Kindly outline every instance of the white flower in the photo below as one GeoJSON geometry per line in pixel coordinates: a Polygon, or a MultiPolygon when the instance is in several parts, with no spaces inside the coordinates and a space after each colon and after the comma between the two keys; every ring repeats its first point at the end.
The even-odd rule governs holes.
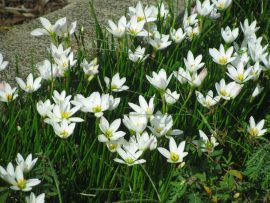
{"type": "Polygon", "coordinates": [[[165,96],[165,100],[167,104],[171,105],[175,103],[176,103],[180,96],[181,95],[176,92],[177,91],[171,92],[171,91],[170,89],[166,89],[165,95],[163,96],[165,96]]]}
{"type": "Polygon", "coordinates": [[[101,96],[99,92],[93,92],[90,96],[82,100],[82,102],[81,111],[85,112],[89,112],[94,113],[94,114],[96,117],[100,117],[102,116],[104,111],[108,110],[110,106],[110,95],[108,94],[101,94],[101,96]]]}
{"type": "Polygon", "coordinates": [[[196,26],[198,24],[197,13],[191,14],[192,15],[188,16],[188,10],[186,9],[184,14],[183,21],[184,29],[188,28],[186,27],[196,26]]]}
{"type": "Polygon", "coordinates": [[[203,67],[205,63],[201,62],[202,60],[202,55],[198,55],[195,59],[193,53],[190,51],[188,51],[188,53],[187,58],[184,58],[184,62],[187,70],[190,72],[195,72],[203,67]]]}
{"type": "Polygon", "coordinates": [[[224,31],[223,27],[221,30],[221,34],[223,38],[226,43],[231,43],[238,37],[239,33],[239,28],[234,28],[236,29],[231,30],[231,28],[227,26],[224,31]]]}
{"type": "Polygon", "coordinates": [[[158,147],[158,151],[166,158],[167,158],[167,161],[171,163],[179,163],[183,162],[183,158],[188,155],[188,152],[184,152],[185,145],[185,141],[182,141],[177,147],[177,145],[174,139],[171,137],[169,141],[169,150],[166,149],[161,147],[158,147]]]}
{"type": "Polygon", "coordinates": [[[177,80],[182,84],[186,83],[188,78],[188,75],[189,73],[181,67],[177,70],[179,71],[174,71],[173,73],[177,80]]]}
{"type": "Polygon", "coordinates": [[[212,153],[213,152],[215,147],[219,145],[219,144],[216,139],[213,135],[210,136],[210,140],[208,137],[202,130],[199,130],[200,140],[196,140],[192,142],[199,147],[200,147],[201,151],[204,152],[212,153]]]}
{"type": "Polygon", "coordinates": [[[3,56],[0,52],[0,71],[1,71],[5,70],[8,65],[9,62],[5,61],[3,61],[3,56]]]}
{"type": "Polygon", "coordinates": [[[209,16],[210,19],[215,20],[219,18],[220,18],[221,14],[219,13],[218,12],[217,8],[214,7],[211,12],[209,16]]]}
{"type": "Polygon", "coordinates": [[[17,88],[18,87],[13,88],[7,83],[6,82],[2,82],[1,84],[0,93],[0,101],[5,102],[10,102],[14,100],[18,97],[17,90],[16,92],[17,88]]]}
{"type": "Polygon", "coordinates": [[[145,22],[152,22],[156,20],[156,19],[157,18],[152,15],[153,11],[153,7],[149,7],[147,6],[144,10],[142,4],[140,1],[139,1],[136,6],[136,8],[132,7],[129,7],[129,15],[131,16],[135,16],[137,17],[137,21],[140,22],[140,21],[145,22]]]}
{"type": "Polygon", "coordinates": [[[31,34],[31,35],[36,36],[48,35],[50,36],[55,35],[57,30],[61,28],[65,23],[66,22],[66,18],[65,17],[58,20],[56,22],[53,26],[50,21],[47,19],[43,17],[39,17],[40,21],[43,27],[44,28],[38,28],[32,31],[31,34]]]}
{"type": "Polygon", "coordinates": [[[122,148],[117,148],[117,153],[119,154],[122,159],[116,158],[113,160],[119,163],[126,164],[126,165],[131,166],[137,164],[141,164],[146,162],[147,161],[143,159],[139,159],[143,152],[144,151],[139,150],[137,146],[138,145],[136,145],[132,143],[127,143],[122,146],[122,148]]]}
{"type": "Polygon", "coordinates": [[[110,140],[117,140],[122,137],[125,136],[126,133],[122,131],[117,131],[119,128],[121,124],[121,119],[118,119],[114,120],[110,125],[109,123],[105,117],[101,117],[99,127],[103,134],[98,135],[98,140],[101,142],[108,142],[110,140]]]}
{"type": "Polygon", "coordinates": [[[13,177],[14,175],[15,177],[15,172],[13,164],[10,162],[7,166],[7,167],[5,170],[1,165],[0,168],[0,179],[1,177],[4,181],[8,182],[8,179],[13,177]]]}
{"type": "Polygon", "coordinates": [[[234,52],[233,47],[230,47],[226,52],[223,45],[221,44],[219,48],[219,50],[218,50],[215,48],[211,49],[210,47],[209,52],[212,57],[213,57],[213,61],[221,65],[225,65],[231,62],[236,58],[234,57],[232,57],[233,52],[233,50],[234,52]]]}
{"type": "Polygon", "coordinates": [[[129,89],[129,87],[123,84],[126,82],[126,78],[125,77],[121,78],[120,79],[119,73],[117,73],[112,77],[111,81],[110,78],[106,77],[104,77],[104,80],[108,89],[110,89],[114,92],[119,92],[124,91],[128,89],[129,89]]]}
{"type": "Polygon", "coordinates": [[[71,107],[71,105],[70,101],[66,99],[63,103],[58,104],[54,105],[53,109],[52,111],[47,113],[48,118],[47,118],[44,120],[45,122],[50,124],[58,122],[61,122],[65,120],[69,122],[83,122],[83,119],[82,119],[78,117],[72,117],[80,108],[80,106],[71,107]]]}
{"type": "Polygon", "coordinates": [[[252,98],[255,98],[257,96],[263,91],[264,87],[261,87],[258,83],[254,90],[252,94],[252,98]]]}
{"type": "Polygon", "coordinates": [[[136,136],[133,136],[130,138],[130,142],[135,145],[137,145],[138,149],[142,151],[148,150],[146,149],[152,150],[156,149],[157,145],[157,138],[151,134],[149,137],[149,135],[146,131],[141,134],[137,133],[136,132],[136,136]]]}
{"type": "Polygon", "coordinates": [[[149,102],[148,104],[147,102],[143,96],[141,94],[139,97],[139,104],[140,106],[137,105],[130,102],[128,103],[129,105],[136,113],[141,114],[146,114],[148,117],[149,118],[153,115],[154,109],[154,97],[156,96],[151,97],[150,101],[149,102]]]}
{"type": "Polygon", "coordinates": [[[72,96],[70,95],[66,96],[66,91],[64,90],[60,93],[56,90],[53,91],[53,95],[52,97],[55,103],[60,105],[61,104],[66,103],[64,102],[69,102],[72,96]]]}
{"type": "Polygon", "coordinates": [[[214,98],[213,93],[213,91],[211,90],[205,95],[207,96],[203,96],[203,94],[198,91],[196,91],[196,94],[198,102],[202,104],[204,107],[209,108],[217,104],[220,100],[220,96],[215,96],[214,98]]]}
{"type": "Polygon", "coordinates": [[[165,135],[170,132],[173,126],[173,120],[171,115],[163,114],[159,111],[158,111],[151,120],[151,122],[150,120],[151,126],[149,126],[149,128],[153,134],[157,136],[157,137],[161,137],[165,135]]]}
{"type": "Polygon", "coordinates": [[[113,110],[117,108],[119,106],[120,102],[120,98],[114,98],[111,94],[109,97],[109,106],[108,110],[113,110]]]}
{"type": "Polygon", "coordinates": [[[38,159],[39,158],[32,159],[32,154],[30,154],[27,156],[25,160],[24,159],[20,153],[17,154],[16,162],[18,166],[21,166],[23,172],[25,173],[29,173],[32,169],[36,163],[38,159]]]}
{"type": "Polygon", "coordinates": [[[251,67],[246,70],[244,68],[244,64],[242,63],[238,63],[238,65],[239,66],[235,67],[229,64],[227,67],[228,72],[226,74],[233,80],[238,83],[243,83],[251,79],[252,77],[252,75],[250,75],[251,69],[251,67]]]}
{"type": "Polygon", "coordinates": [[[76,29],[77,21],[72,22],[68,27],[68,22],[66,18],[65,19],[64,17],[62,26],[58,27],[60,28],[56,30],[56,34],[60,37],[67,38],[71,36],[75,31],[76,29]]]}
{"type": "Polygon", "coordinates": [[[268,46],[269,45],[264,46],[264,48],[261,44],[262,40],[262,37],[259,37],[259,38],[255,40],[255,41],[251,43],[250,41],[248,44],[248,50],[253,61],[255,62],[259,62],[264,61],[268,54],[266,51],[268,46]]]}
{"type": "Polygon", "coordinates": [[[251,69],[250,74],[252,80],[258,80],[259,77],[263,69],[259,62],[256,62],[254,65],[249,67],[251,69]]]}
{"type": "Polygon", "coordinates": [[[152,77],[153,75],[152,79],[150,76],[146,75],[147,80],[156,88],[159,90],[163,90],[164,91],[167,87],[171,79],[172,75],[172,73],[167,79],[167,74],[165,70],[163,69],[161,69],[158,73],[154,72],[152,72],[152,77]]]}
{"type": "Polygon", "coordinates": [[[80,66],[82,67],[85,74],[86,75],[88,75],[90,79],[95,75],[99,73],[99,69],[98,71],[99,65],[97,63],[97,58],[93,59],[89,64],[88,61],[85,59],[84,59],[80,66]]]}
{"type": "Polygon", "coordinates": [[[168,47],[171,43],[171,41],[169,41],[169,37],[171,36],[167,35],[161,34],[157,31],[154,31],[154,38],[149,38],[149,44],[156,50],[162,50],[168,47]]]}
{"type": "Polygon", "coordinates": [[[58,66],[56,64],[52,63],[48,60],[47,59],[43,61],[36,64],[38,70],[41,77],[46,80],[50,81],[54,79],[52,78],[60,77],[60,72],[59,74],[58,66]]]}
{"type": "Polygon", "coordinates": [[[70,54],[71,52],[71,47],[69,47],[65,49],[64,48],[63,44],[62,43],[57,46],[52,43],[51,42],[50,50],[48,47],[48,52],[54,57],[58,57],[59,59],[62,55],[66,55],[66,56],[70,54]]]}
{"type": "Polygon", "coordinates": [[[258,27],[256,27],[257,22],[256,21],[255,19],[249,26],[249,24],[248,19],[245,19],[244,24],[240,23],[241,28],[246,38],[252,37],[253,39],[254,35],[256,38],[256,33],[255,35],[256,31],[260,28],[258,27]]]}
{"type": "Polygon", "coordinates": [[[116,152],[118,148],[121,148],[124,143],[128,143],[127,142],[124,138],[120,138],[117,140],[108,140],[110,141],[106,142],[106,145],[110,152],[114,153],[115,152],[116,152]]]}
{"type": "Polygon", "coordinates": [[[185,30],[186,35],[189,41],[192,41],[195,37],[199,35],[200,31],[199,25],[198,27],[197,25],[193,27],[191,26],[186,27],[185,30]]]}
{"type": "Polygon", "coordinates": [[[204,16],[208,16],[210,14],[214,7],[214,4],[211,5],[209,0],[205,0],[202,4],[200,1],[201,0],[197,0],[196,3],[196,9],[199,14],[199,15],[204,16]]]}
{"type": "Polygon", "coordinates": [[[233,56],[235,57],[235,60],[232,61],[231,64],[236,67],[239,66],[240,62],[241,63],[245,66],[247,65],[250,60],[250,58],[247,52],[247,49],[241,48],[242,49],[238,49],[238,52],[240,53],[235,52],[233,56]]]}
{"type": "Polygon", "coordinates": [[[39,195],[36,197],[34,193],[32,192],[31,191],[30,196],[26,197],[26,203],[44,203],[45,201],[45,193],[43,193],[39,195]]]}
{"type": "Polygon", "coordinates": [[[36,91],[41,87],[41,83],[42,77],[39,77],[34,80],[33,75],[34,74],[30,73],[27,78],[26,80],[26,84],[21,78],[16,77],[16,80],[21,89],[28,93],[31,93],[36,91]]]}
{"type": "Polygon", "coordinates": [[[136,132],[140,134],[144,132],[144,131],[147,126],[147,124],[148,120],[146,115],[145,114],[141,114],[132,112],[129,115],[129,116],[124,115],[124,117],[122,121],[125,126],[131,131],[136,132]]]}
{"type": "Polygon", "coordinates": [[[263,63],[267,69],[270,69],[270,53],[268,56],[268,60],[267,57],[263,58],[263,63]]]}
{"type": "MultiPolygon", "coordinates": [[[[21,190],[27,192],[27,191],[31,191],[33,186],[34,186],[38,185],[41,181],[38,179],[30,179],[26,180],[24,177],[22,168],[21,166],[17,166],[14,173],[14,171],[9,171],[10,172],[6,174],[3,179],[7,182],[13,186],[9,187],[13,190],[21,190]]],[[[14,170],[14,168],[12,169],[14,170]]]]}
{"type": "Polygon", "coordinates": [[[231,82],[228,84],[226,84],[224,79],[223,78],[220,82],[215,84],[216,89],[220,97],[226,100],[234,99],[240,92],[243,86],[243,85],[238,84],[235,82],[231,82]]]}
{"type": "Polygon", "coordinates": [[[64,76],[65,72],[70,68],[74,66],[76,64],[77,60],[74,60],[74,56],[73,52],[71,52],[67,55],[63,54],[59,56],[54,56],[54,60],[55,62],[58,67],[57,67],[59,71],[59,74],[62,76],[64,76]]]}
{"type": "Polygon", "coordinates": [[[163,2],[161,2],[161,3],[156,6],[157,7],[153,6],[152,5],[153,11],[152,16],[156,18],[158,18],[158,17],[166,19],[168,16],[169,12],[168,8],[167,10],[163,2]]]}
{"type": "Polygon", "coordinates": [[[232,1],[233,0],[212,0],[218,10],[225,10],[226,9],[231,5],[232,1]]]}
{"type": "Polygon", "coordinates": [[[138,62],[142,62],[150,55],[144,55],[145,53],[145,48],[143,48],[140,46],[139,45],[133,53],[129,48],[128,55],[129,59],[135,63],[138,62]]]}
{"type": "Polygon", "coordinates": [[[192,86],[199,87],[202,83],[208,74],[208,72],[206,68],[204,68],[199,74],[196,72],[191,73],[187,71],[186,74],[187,79],[188,83],[192,86]]]}
{"type": "Polygon", "coordinates": [[[138,21],[137,16],[136,17],[135,15],[131,17],[130,21],[127,25],[127,33],[132,36],[138,36],[142,37],[144,36],[148,36],[148,33],[144,30],[144,26],[145,22],[143,21],[138,21]]]}
{"type": "Polygon", "coordinates": [[[126,29],[127,24],[126,17],[124,16],[122,16],[118,22],[118,25],[117,25],[112,21],[110,20],[108,21],[110,28],[107,28],[108,31],[116,37],[121,38],[124,36],[126,29]]]}
{"type": "Polygon", "coordinates": [[[71,123],[66,120],[64,120],[59,123],[54,123],[52,124],[55,134],[61,138],[65,139],[69,137],[72,133],[73,134],[75,127],[76,124],[75,123],[71,123]]]}
{"type": "Polygon", "coordinates": [[[170,30],[170,34],[171,38],[174,42],[178,44],[180,43],[185,39],[186,33],[183,32],[182,28],[178,28],[177,30],[173,29],[170,30]]]}
{"type": "Polygon", "coordinates": [[[265,135],[264,134],[268,131],[265,129],[263,129],[265,121],[263,118],[260,122],[259,121],[256,125],[254,118],[251,116],[249,120],[249,125],[247,129],[247,130],[250,135],[254,137],[259,136],[265,135]]]}

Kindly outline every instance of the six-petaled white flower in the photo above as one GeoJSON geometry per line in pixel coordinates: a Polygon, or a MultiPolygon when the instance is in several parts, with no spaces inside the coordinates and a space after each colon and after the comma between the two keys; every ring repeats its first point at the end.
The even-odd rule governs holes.
{"type": "Polygon", "coordinates": [[[166,149],[161,147],[158,147],[158,151],[166,158],[167,158],[167,161],[171,163],[179,163],[183,162],[183,158],[187,156],[188,154],[188,152],[184,152],[185,144],[187,142],[183,141],[177,146],[177,145],[174,139],[171,137],[169,140],[169,150],[166,149]]]}

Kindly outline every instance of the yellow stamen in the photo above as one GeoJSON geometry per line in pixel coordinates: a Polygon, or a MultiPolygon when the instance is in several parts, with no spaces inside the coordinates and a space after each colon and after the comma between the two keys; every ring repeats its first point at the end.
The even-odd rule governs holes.
{"type": "Polygon", "coordinates": [[[112,143],[108,145],[109,149],[112,151],[116,150],[118,146],[118,144],[114,144],[112,143]]]}
{"type": "Polygon", "coordinates": [[[179,159],[179,155],[173,152],[170,153],[170,158],[173,162],[177,162],[179,159]]]}
{"type": "Polygon", "coordinates": [[[17,186],[21,189],[25,189],[26,187],[26,180],[24,179],[20,179],[19,181],[18,179],[17,186]]]}
{"type": "Polygon", "coordinates": [[[68,132],[64,130],[65,131],[61,131],[60,133],[61,137],[65,138],[69,136],[69,133],[68,132]]]}
{"type": "Polygon", "coordinates": [[[220,91],[220,95],[223,96],[227,97],[228,96],[229,96],[228,92],[224,89],[221,89],[220,91]]]}
{"type": "Polygon", "coordinates": [[[137,22],[143,21],[145,18],[144,16],[137,16],[137,22]]]}
{"type": "Polygon", "coordinates": [[[114,90],[115,90],[119,89],[117,85],[113,84],[115,85],[111,85],[111,89],[114,90]]]}
{"type": "Polygon", "coordinates": [[[8,94],[6,95],[7,101],[12,101],[13,99],[13,95],[12,94],[8,94]]]}
{"type": "Polygon", "coordinates": [[[259,133],[257,128],[251,128],[249,131],[250,135],[253,136],[257,136],[258,134],[259,133]]]}
{"type": "Polygon", "coordinates": [[[111,138],[113,134],[114,133],[110,130],[108,130],[105,132],[105,136],[108,138],[111,138]]]}
{"type": "Polygon", "coordinates": [[[102,111],[102,107],[100,105],[96,105],[98,106],[93,107],[93,112],[98,113],[96,112],[101,112],[102,111]]]}
{"type": "Polygon", "coordinates": [[[70,112],[61,112],[61,115],[62,119],[66,119],[70,117],[70,112]]]}
{"type": "Polygon", "coordinates": [[[220,63],[218,64],[225,65],[227,64],[227,58],[223,56],[224,57],[219,58],[218,62],[220,63]]]}
{"type": "Polygon", "coordinates": [[[131,158],[127,158],[126,160],[125,158],[125,162],[128,164],[133,164],[134,162],[135,161],[131,158]]]}

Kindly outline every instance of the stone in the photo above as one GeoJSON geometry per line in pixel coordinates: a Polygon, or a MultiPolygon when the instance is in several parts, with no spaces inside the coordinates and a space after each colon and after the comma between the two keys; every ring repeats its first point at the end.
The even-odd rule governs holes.
{"type": "MultiPolygon", "coordinates": [[[[6,79],[3,73],[0,73],[0,79],[13,83],[16,75],[16,64],[17,64],[19,72],[18,76],[25,77],[30,72],[33,65],[47,58],[48,54],[47,49],[50,45],[50,41],[47,36],[35,37],[30,35],[31,31],[41,26],[39,19],[35,19],[21,25],[16,26],[4,34],[0,35],[0,51],[3,55],[5,60],[9,61],[9,67],[5,70],[7,77],[6,79]]],[[[77,27],[84,26],[86,40],[86,43],[90,43],[95,37],[95,23],[90,11],[89,0],[68,0],[70,1],[68,5],[61,9],[48,14],[44,17],[48,18],[53,23],[58,19],[66,16],[69,22],[77,21],[77,27]]],[[[138,0],[94,0],[93,3],[97,17],[103,29],[107,26],[108,19],[118,20],[120,16],[125,14],[129,6],[135,6],[138,0]]],[[[174,0],[175,9],[175,13],[178,14],[183,10],[184,0],[174,0]]],[[[156,0],[141,0],[143,4],[151,3],[155,5],[156,0]]]]}

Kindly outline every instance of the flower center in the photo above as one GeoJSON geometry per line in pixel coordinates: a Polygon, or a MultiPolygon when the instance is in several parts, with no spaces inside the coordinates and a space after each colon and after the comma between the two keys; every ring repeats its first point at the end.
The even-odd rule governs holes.
{"type": "Polygon", "coordinates": [[[222,2],[218,4],[217,7],[219,10],[223,10],[225,6],[225,4],[226,3],[222,2]]]}
{"type": "Polygon", "coordinates": [[[209,141],[208,140],[205,144],[205,148],[209,153],[213,151],[213,143],[209,141]]]}
{"type": "Polygon", "coordinates": [[[96,112],[101,112],[102,111],[102,107],[100,105],[96,105],[98,106],[93,107],[93,112],[98,113],[96,112]]]}
{"type": "Polygon", "coordinates": [[[154,130],[158,133],[160,133],[163,129],[159,127],[154,130]]]}
{"type": "Polygon", "coordinates": [[[61,112],[61,115],[62,119],[68,119],[70,116],[70,112],[61,112]]]}
{"type": "Polygon", "coordinates": [[[173,152],[170,153],[170,158],[173,162],[177,162],[179,159],[179,155],[173,152]]]}
{"type": "Polygon", "coordinates": [[[33,88],[33,86],[28,84],[26,87],[26,90],[32,90],[33,88]]]}
{"type": "Polygon", "coordinates": [[[63,131],[60,132],[60,136],[64,138],[68,137],[69,135],[68,131],[63,130],[63,131]]]}
{"type": "Polygon", "coordinates": [[[135,161],[131,158],[126,158],[125,161],[127,164],[133,164],[134,162],[135,161]]]}
{"type": "Polygon", "coordinates": [[[258,134],[258,129],[256,128],[251,128],[249,131],[250,135],[253,136],[257,136],[258,134]]]}
{"type": "Polygon", "coordinates": [[[203,103],[205,106],[210,107],[211,106],[211,102],[208,100],[204,100],[203,103]]]}
{"type": "Polygon", "coordinates": [[[117,85],[113,84],[112,83],[111,88],[112,90],[116,90],[119,89],[117,85]]]}
{"type": "Polygon", "coordinates": [[[244,75],[243,74],[239,74],[237,77],[237,78],[239,81],[243,81],[244,79],[244,75]]]}
{"type": "Polygon", "coordinates": [[[133,35],[137,35],[137,31],[134,29],[129,29],[130,34],[133,35]]]}
{"type": "Polygon", "coordinates": [[[13,95],[12,94],[8,94],[6,95],[7,101],[12,101],[13,99],[13,95]]]}
{"type": "Polygon", "coordinates": [[[145,18],[144,16],[137,16],[137,22],[143,21],[145,18]]]}
{"type": "Polygon", "coordinates": [[[108,130],[105,132],[105,136],[108,138],[111,138],[113,134],[114,133],[110,130],[108,130]]]}
{"type": "Polygon", "coordinates": [[[18,179],[17,186],[21,189],[25,189],[26,187],[26,180],[24,179],[20,179],[19,181],[18,179]]]}
{"type": "Polygon", "coordinates": [[[65,70],[68,66],[68,63],[66,62],[65,61],[62,65],[65,70]]]}
{"type": "Polygon", "coordinates": [[[221,89],[220,91],[220,95],[222,96],[226,96],[224,97],[228,96],[228,92],[224,89],[221,89]]]}
{"type": "Polygon", "coordinates": [[[115,144],[112,143],[108,145],[109,149],[112,151],[114,151],[117,147],[119,145],[115,144]]]}
{"type": "Polygon", "coordinates": [[[147,108],[146,111],[147,114],[150,115],[152,114],[152,112],[151,108],[147,108]]]}
{"type": "Polygon", "coordinates": [[[218,61],[220,65],[226,65],[227,63],[227,59],[225,56],[220,58],[219,59],[218,61]]]}

